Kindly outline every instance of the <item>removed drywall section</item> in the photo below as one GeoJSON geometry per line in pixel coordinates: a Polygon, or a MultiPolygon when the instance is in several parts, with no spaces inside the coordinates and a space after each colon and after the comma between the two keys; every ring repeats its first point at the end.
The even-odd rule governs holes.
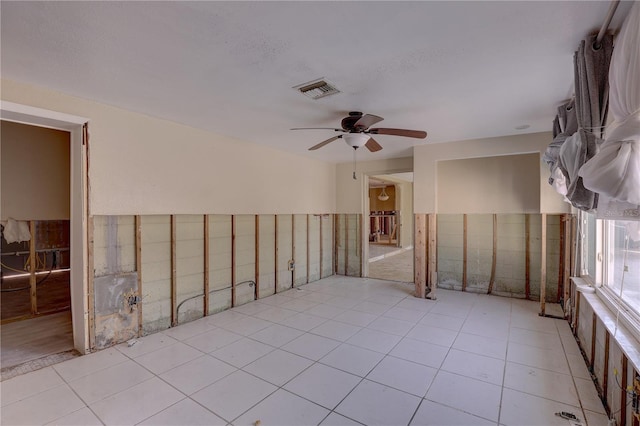
{"type": "Polygon", "coordinates": [[[188,322],[204,316],[204,215],[176,215],[176,240],[175,244],[176,250],[176,302],[178,323],[188,322]]]}
{"type": "Polygon", "coordinates": [[[346,229],[347,261],[347,274],[345,275],[358,277],[362,276],[362,215],[358,214],[348,214],[346,218],[346,229]]]}
{"type": "Polygon", "coordinates": [[[320,265],[321,261],[320,240],[320,225],[321,217],[318,215],[308,215],[308,253],[307,257],[309,261],[307,266],[308,274],[308,282],[316,281],[320,279],[320,265]]]}
{"type": "Polygon", "coordinates": [[[290,262],[293,261],[293,236],[292,231],[293,219],[293,215],[285,215],[277,215],[277,236],[277,281],[276,283],[278,292],[283,291],[292,287],[292,271],[290,267],[290,262]]]}
{"type": "MultiPolygon", "coordinates": [[[[560,225],[561,215],[547,215],[546,240],[546,296],[545,300],[548,302],[557,302],[559,298],[558,290],[560,254],[560,225]]],[[[530,245],[531,267],[530,277],[531,295],[531,300],[539,300],[540,296],[540,280],[541,272],[540,268],[541,260],[541,236],[542,232],[541,227],[541,215],[530,215],[530,245]]]]}
{"type": "Polygon", "coordinates": [[[296,287],[307,283],[307,215],[297,214],[293,218],[293,258],[295,262],[295,267],[293,273],[294,279],[293,277],[294,286],[296,287]]]}
{"type": "Polygon", "coordinates": [[[266,297],[275,293],[275,244],[276,240],[275,229],[275,215],[258,215],[259,232],[258,235],[259,243],[258,248],[259,252],[259,272],[258,276],[259,294],[260,298],[266,297]]]}
{"type": "Polygon", "coordinates": [[[170,215],[161,215],[157,216],[141,216],[141,243],[142,305],[142,331],[144,335],[153,333],[160,330],[168,329],[171,325],[172,314],[171,309],[171,231],[170,227],[171,219],[170,215]]]}
{"type": "MultiPolygon", "coordinates": [[[[496,222],[497,226],[496,270],[495,283],[493,289],[493,294],[504,296],[521,298],[525,296],[526,288],[526,274],[527,270],[526,263],[526,220],[525,215],[519,214],[498,214],[496,222]]],[[[539,269],[539,263],[533,265],[539,269]]],[[[549,258],[546,265],[549,266],[549,258]]],[[[556,276],[556,287],[557,285],[557,274],[556,276]]],[[[547,249],[551,247],[548,244],[547,249]]],[[[554,302],[558,299],[552,299],[554,302]]]]}
{"type": "Polygon", "coordinates": [[[232,295],[231,289],[232,281],[232,220],[231,215],[209,215],[209,268],[210,274],[209,278],[210,282],[209,314],[215,313],[230,308],[232,295]]]}
{"type": "MultiPolygon", "coordinates": [[[[476,215],[467,215],[467,282],[466,291],[484,293],[488,292],[491,275],[491,270],[493,258],[493,215],[489,214],[478,214],[476,215]]],[[[438,223],[441,219],[442,215],[438,215],[438,223]]],[[[442,243],[438,234],[438,244],[442,243]]]]}
{"type": "Polygon", "coordinates": [[[322,248],[321,251],[321,266],[320,271],[321,273],[320,278],[322,278],[333,275],[334,271],[334,239],[335,235],[334,226],[334,215],[320,215],[320,239],[322,248]]]}
{"type": "Polygon", "coordinates": [[[347,243],[347,214],[336,214],[334,217],[334,231],[335,235],[334,240],[335,243],[334,248],[335,254],[334,259],[335,269],[335,273],[339,275],[348,275],[347,266],[347,250],[348,252],[347,243]]]}
{"type": "Polygon", "coordinates": [[[437,255],[438,273],[438,283],[439,287],[449,289],[462,290],[463,276],[463,215],[449,214],[438,215],[437,227],[438,243],[437,255]]]}
{"type": "Polygon", "coordinates": [[[255,256],[255,215],[235,215],[235,280],[234,284],[235,288],[235,306],[239,306],[248,302],[255,300],[255,273],[256,269],[255,256]]]}
{"type": "Polygon", "coordinates": [[[2,221],[12,218],[18,220],[69,220],[70,213],[70,136],[68,132],[4,121],[0,121],[1,181],[1,217],[2,221]]]}

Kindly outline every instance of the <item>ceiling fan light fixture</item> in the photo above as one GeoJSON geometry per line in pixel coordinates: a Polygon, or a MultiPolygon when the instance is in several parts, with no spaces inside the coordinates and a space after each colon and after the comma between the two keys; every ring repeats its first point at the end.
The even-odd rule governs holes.
{"type": "Polygon", "coordinates": [[[369,134],[359,133],[348,133],[343,136],[343,138],[348,145],[355,149],[359,148],[363,146],[367,143],[370,138],[369,134]]]}
{"type": "Polygon", "coordinates": [[[377,198],[381,201],[386,201],[390,198],[389,196],[386,192],[386,187],[383,187],[382,191],[380,193],[377,198]]]}

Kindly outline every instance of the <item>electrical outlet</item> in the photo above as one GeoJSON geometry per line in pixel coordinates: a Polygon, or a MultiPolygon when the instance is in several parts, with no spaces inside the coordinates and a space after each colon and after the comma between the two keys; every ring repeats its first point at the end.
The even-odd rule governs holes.
{"type": "Polygon", "coordinates": [[[295,263],[293,259],[290,259],[288,263],[288,271],[294,271],[295,267],[295,263]]]}

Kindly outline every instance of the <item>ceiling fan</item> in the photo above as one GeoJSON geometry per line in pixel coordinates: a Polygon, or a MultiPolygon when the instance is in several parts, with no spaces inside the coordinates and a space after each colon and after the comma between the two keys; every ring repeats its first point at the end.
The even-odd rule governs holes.
{"type": "Polygon", "coordinates": [[[383,148],[371,135],[390,135],[424,139],[427,135],[426,131],[389,128],[374,128],[370,129],[369,127],[383,120],[383,118],[372,114],[364,114],[358,111],[351,111],[348,116],[342,119],[341,124],[341,128],[294,128],[290,130],[310,130],[314,129],[323,130],[332,130],[343,134],[329,138],[309,148],[310,151],[318,149],[338,139],[344,139],[347,144],[355,150],[364,146],[372,152],[377,152],[383,148]]]}

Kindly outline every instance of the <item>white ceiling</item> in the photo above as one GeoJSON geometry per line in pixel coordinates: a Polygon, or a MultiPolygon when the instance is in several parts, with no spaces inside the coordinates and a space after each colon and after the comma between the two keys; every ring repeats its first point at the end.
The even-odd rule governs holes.
{"type": "MultiPolygon", "coordinates": [[[[572,94],[572,55],[583,37],[601,26],[609,6],[609,1],[453,2],[263,2],[1,2],[1,77],[45,87],[218,133],[331,162],[351,161],[351,149],[339,140],[313,153],[306,148],[334,135],[330,130],[289,131],[293,127],[339,127],[340,119],[354,109],[386,118],[375,126],[426,130],[429,135],[426,141],[390,136],[376,136],[385,149],[377,153],[358,150],[359,161],[410,156],[413,145],[550,130],[556,106],[572,94]],[[313,101],[291,88],[322,76],[342,90],[340,94],[313,101]],[[524,124],[531,126],[526,131],[513,129],[524,124]]],[[[620,4],[611,27],[618,29],[631,4],[620,4]]]]}

